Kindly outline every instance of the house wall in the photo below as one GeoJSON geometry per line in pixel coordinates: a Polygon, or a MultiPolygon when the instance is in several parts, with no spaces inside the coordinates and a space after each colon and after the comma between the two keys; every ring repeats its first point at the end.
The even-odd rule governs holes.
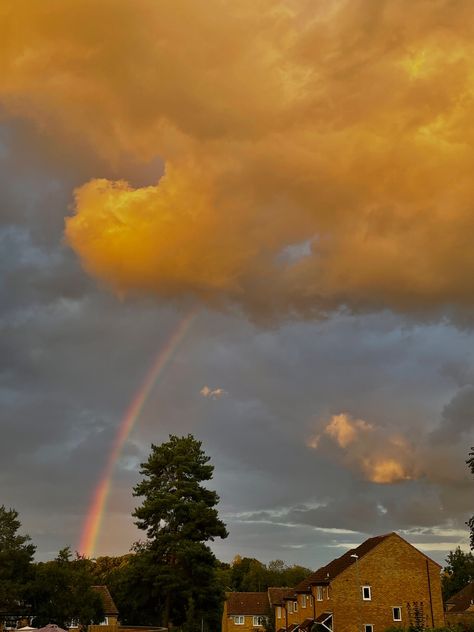
{"type": "MultiPolygon", "coordinates": [[[[439,567],[410,545],[395,535],[388,538],[334,579],[331,583],[330,602],[332,607],[325,609],[333,611],[333,622],[334,632],[364,632],[364,624],[373,624],[373,632],[383,632],[387,628],[393,626],[409,627],[410,622],[406,603],[423,602],[427,628],[444,625],[444,616],[439,567]],[[362,585],[371,585],[371,601],[363,601],[361,590],[362,585]],[[392,607],[401,607],[402,621],[398,622],[393,620],[392,607]]],[[[318,615],[320,609],[316,601],[318,615]]]]}
{"type": "Polygon", "coordinates": [[[224,606],[222,620],[222,632],[252,632],[255,630],[263,630],[263,626],[253,626],[253,615],[244,615],[244,624],[236,624],[234,621],[234,615],[229,615],[227,602],[224,602],[224,606]]]}

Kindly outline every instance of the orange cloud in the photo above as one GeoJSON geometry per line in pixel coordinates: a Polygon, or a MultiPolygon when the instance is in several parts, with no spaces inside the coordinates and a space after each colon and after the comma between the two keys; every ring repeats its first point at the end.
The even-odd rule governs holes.
{"type": "Polygon", "coordinates": [[[413,446],[400,436],[390,434],[384,428],[376,426],[360,419],[354,419],[347,413],[341,413],[331,417],[330,421],[322,425],[316,434],[308,439],[307,443],[308,447],[319,450],[338,461],[343,465],[357,472],[364,478],[374,483],[387,484],[420,477],[421,473],[417,465],[417,458],[413,446]]]}
{"type": "Polygon", "coordinates": [[[60,1],[3,0],[0,15],[6,35],[0,44],[0,102],[4,116],[21,116],[34,120],[49,140],[72,150],[79,140],[112,164],[125,155],[147,160],[159,154],[167,165],[164,177],[151,186],[134,189],[124,182],[92,181],[77,189],[74,215],[67,220],[65,235],[89,272],[121,294],[146,292],[170,298],[189,293],[212,305],[239,304],[254,315],[316,315],[345,305],[356,311],[385,308],[406,312],[436,314],[447,308],[459,313],[473,309],[474,257],[469,238],[474,228],[472,169],[474,161],[472,136],[474,27],[471,2],[436,2],[343,0],[331,3],[309,3],[305,0],[244,0],[237,2],[180,0],[60,1]],[[305,243],[303,256],[285,257],[288,248],[305,243]]]}

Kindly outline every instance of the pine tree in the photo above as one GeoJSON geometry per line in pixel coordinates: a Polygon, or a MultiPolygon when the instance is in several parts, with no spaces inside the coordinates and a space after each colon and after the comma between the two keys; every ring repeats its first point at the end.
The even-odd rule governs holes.
{"type": "MultiPolygon", "coordinates": [[[[471,549],[474,549],[474,514],[467,523],[470,529],[470,541],[471,549]]],[[[466,462],[474,476],[474,447],[472,447],[469,456],[468,460],[466,462]]]]}
{"type": "Polygon", "coordinates": [[[219,591],[216,579],[216,559],[205,542],[227,537],[227,531],[215,508],[219,500],[217,493],[206,488],[201,483],[211,480],[214,468],[209,464],[210,458],[202,451],[202,444],[191,435],[181,437],[170,435],[169,440],[159,446],[153,445],[149,459],[142,464],[140,472],[145,478],[134,487],[134,495],[143,498],[143,502],[133,513],[138,527],[146,532],[148,540],[140,552],[154,565],[155,585],[160,584],[164,602],[162,624],[169,628],[171,615],[177,624],[184,622],[188,603],[191,598],[196,612],[203,612],[209,600],[214,599],[219,591]]]}

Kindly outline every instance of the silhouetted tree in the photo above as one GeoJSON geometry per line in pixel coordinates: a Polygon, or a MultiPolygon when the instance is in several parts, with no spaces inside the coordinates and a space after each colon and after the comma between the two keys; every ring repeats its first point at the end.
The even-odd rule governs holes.
{"type": "Polygon", "coordinates": [[[191,435],[181,437],[170,435],[169,440],[158,446],[154,445],[147,461],[141,464],[141,474],[145,477],[134,489],[134,495],[143,498],[143,502],[134,512],[137,526],[147,533],[147,541],[136,549],[144,565],[149,564],[153,579],[153,589],[159,587],[163,604],[161,623],[169,628],[171,620],[178,624],[184,623],[187,609],[191,598],[197,616],[210,620],[224,597],[216,577],[217,560],[205,542],[227,537],[227,531],[215,508],[219,500],[217,493],[206,488],[201,483],[211,480],[214,468],[209,464],[210,458],[202,451],[202,444],[191,435]]]}
{"type": "Polygon", "coordinates": [[[474,580],[474,557],[472,553],[466,553],[459,547],[449,553],[446,560],[446,565],[443,570],[442,583],[443,599],[446,600],[474,580]]]}

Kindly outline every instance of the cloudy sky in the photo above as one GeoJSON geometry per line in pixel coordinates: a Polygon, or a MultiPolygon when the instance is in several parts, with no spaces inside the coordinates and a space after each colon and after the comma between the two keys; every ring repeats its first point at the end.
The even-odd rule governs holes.
{"type": "Polygon", "coordinates": [[[0,11],[3,30],[0,59],[0,398],[1,402],[0,503],[15,507],[44,560],[66,545],[78,548],[88,511],[122,421],[155,360],[188,313],[197,313],[148,397],[117,462],[94,554],[122,554],[139,536],[129,515],[137,502],[130,493],[151,444],[188,431],[200,439],[215,466],[214,483],[230,536],[213,547],[223,561],[239,554],[318,566],[370,535],[396,530],[441,562],[454,546],[468,547],[465,520],[473,513],[474,482],[464,464],[474,440],[474,218],[473,197],[474,22],[471,2],[414,0],[239,0],[159,0],[3,0],[0,11]]]}

